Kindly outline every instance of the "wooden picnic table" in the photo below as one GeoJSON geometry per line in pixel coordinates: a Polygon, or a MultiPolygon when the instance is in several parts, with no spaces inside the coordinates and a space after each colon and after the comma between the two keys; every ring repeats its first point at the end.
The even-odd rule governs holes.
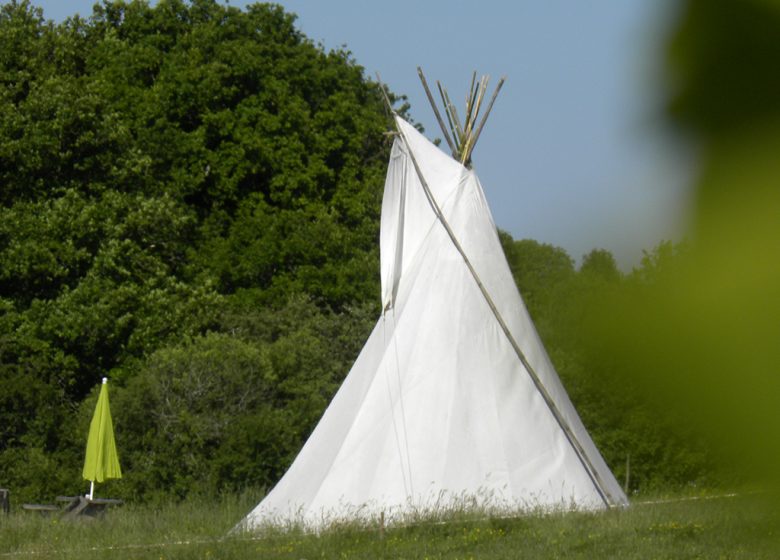
{"type": "Polygon", "coordinates": [[[104,513],[108,507],[123,504],[122,500],[107,498],[95,498],[91,499],[85,496],[58,496],[56,501],[67,503],[63,508],[63,512],[66,518],[73,518],[81,516],[95,517],[104,513]]]}
{"type": "Polygon", "coordinates": [[[23,504],[22,509],[29,511],[37,512],[43,515],[48,515],[56,512],[62,513],[65,518],[72,519],[79,517],[93,518],[103,514],[109,506],[114,506],[123,504],[122,500],[107,498],[96,498],[90,499],[85,496],[57,496],[56,501],[65,504],[60,506],[51,504],[23,504]]]}

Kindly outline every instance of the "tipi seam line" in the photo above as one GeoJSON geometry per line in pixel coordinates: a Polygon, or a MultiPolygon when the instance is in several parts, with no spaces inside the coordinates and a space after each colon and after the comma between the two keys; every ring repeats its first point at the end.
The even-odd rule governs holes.
{"type": "MultiPolygon", "coordinates": [[[[404,467],[403,455],[397,426],[395,416],[392,405],[393,403],[391,383],[387,365],[384,366],[386,384],[389,402],[389,411],[397,448],[401,464],[401,473],[405,495],[410,496],[409,488],[407,484],[407,473],[404,467]]],[[[386,326],[386,317],[384,313],[382,315],[384,345],[387,349],[386,326]]],[[[396,360],[396,369],[398,368],[397,359],[397,352],[394,357],[396,360]]],[[[394,326],[394,335],[395,333],[395,324],[394,326]]]]}
{"type": "MultiPolygon", "coordinates": [[[[398,384],[400,411],[401,409],[401,420],[405,446],[406,450],[406,465],[408,472],[410,497],[414,497],[414,488],[412,476],[411,459],[411,455],[409,447],[409,443],[406,418],[401,383],[400,369],[399,365],[400,363],[397,342],[394,328],[394,335],[392,339],[394,349],[396,370],[396,376],[398,384]]],[[[395,309],[393,307],[391,310],[394,325],[397,325],[395,313],[395,309]]]]}

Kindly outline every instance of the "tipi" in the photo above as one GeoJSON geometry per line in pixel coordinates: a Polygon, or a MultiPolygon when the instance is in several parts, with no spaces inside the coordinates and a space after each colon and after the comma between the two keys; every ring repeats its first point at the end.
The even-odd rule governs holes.
{"type": "Polygon", "coordinates": [[[394,115],[398,132],[392,148],[383,197],[380,240],[383,312],[354,365],[320,421],[284,477],[238,526],[245,529],[296,524],[315,530],[333,521],[380,518],[393,523],[415,514],[472,504],[504,512],[536,508],[596,509],[628,504],[625,496],[584,427],[555,372],[522,301],[505,258],[476,172],[439,150],[406,121],[394,115]]]}

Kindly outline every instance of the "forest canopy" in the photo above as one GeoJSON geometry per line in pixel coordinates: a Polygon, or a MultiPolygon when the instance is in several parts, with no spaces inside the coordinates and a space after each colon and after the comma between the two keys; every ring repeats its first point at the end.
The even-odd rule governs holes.
{"type": "MultiPolygon", "coordinates": [[[[340,346],[338,332],[361,320],[377,289],[379,207],[388,147],[385,137],[387,119],[379,92],[345,51],[323,52],[294,27],[294,17],[277,6],[256,4],[243,11],[211,0],[164,0],[151,7],[145,1],[96,3],[91,16],[53,24],[30,1],[10,2],[0,8],[0,353],[0,474],[12,486],[44,484],[29,463],[48,471],[52,490],[78,462],[78,409],[104,374],[118,384],[117,403],[152,371],[191,348],[190,360],[213,360],[213,353],[237,353],[231,362],[217,362],[239,381],[249,370],[272,376],[275,402],[263,391],[252,397],[298,418],[287,425],[299,438],[356,352],[351,335],[340,346]],[[298,398],[320,400],[310,411],[291,412],[298,398]],[[259,361],[246,371],[242,347],[259,361]],[[294,350],[278,358],[272,349],[286,345],[294,350]]],[[[119,443],[132,441],[128,419],[117,405],[119,443]]],[[[125,446],[123,456],[132,474],[133,452],[125,446]]]]}

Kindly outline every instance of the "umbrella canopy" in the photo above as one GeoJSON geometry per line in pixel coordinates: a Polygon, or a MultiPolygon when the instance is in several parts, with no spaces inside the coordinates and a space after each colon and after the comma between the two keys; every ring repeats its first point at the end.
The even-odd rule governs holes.
{"type": "Polygon", "coordinates": [[[94,414],[91,422],[87,444],[85,460],[83,470],[83,478],[92,482],[90,493],[91,499],[95,481],[101,483],[110,478],[122,478],[121,469],[119,464],[115,441],[112,420],[110,412],[107,378],[103,378],[103,382],[94,414]]]}

